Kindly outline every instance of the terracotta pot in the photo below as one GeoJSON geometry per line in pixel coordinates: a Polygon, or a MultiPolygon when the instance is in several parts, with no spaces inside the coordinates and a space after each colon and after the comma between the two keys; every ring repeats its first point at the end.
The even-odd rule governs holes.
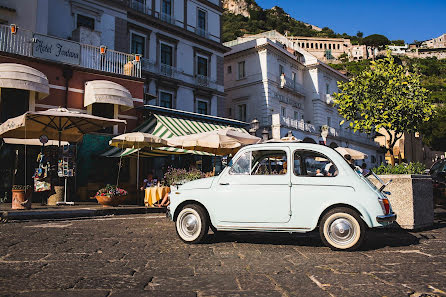
{"type": "Polygon", "coordinates": [[[99,204],[100,203],[104,207],[108,207],[112,206],[116,207],[117,206],[126,200],[126,196],[97,196],[95,197],[99,204]]]}
{"type": "Polygon", "coordinates": [[[31,209],[31,196],[32,192],[29,188],[29,190],[12,190],[12,209],[31,209]]]}

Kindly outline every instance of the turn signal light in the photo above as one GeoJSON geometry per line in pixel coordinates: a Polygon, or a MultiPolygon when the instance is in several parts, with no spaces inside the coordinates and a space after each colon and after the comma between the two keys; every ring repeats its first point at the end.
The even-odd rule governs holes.
{"type": "Polygon", "coordinates": [[[388,199],[382,199],[383,204],[385,209],[385,214],[389,214],[390,212],[390,204],[388,199]]]}

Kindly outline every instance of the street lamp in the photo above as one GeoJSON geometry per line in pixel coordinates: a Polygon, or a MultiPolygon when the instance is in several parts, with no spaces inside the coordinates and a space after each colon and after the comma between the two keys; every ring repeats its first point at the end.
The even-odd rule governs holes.
{"type": "Polygon", "coordinates": [[[18,29],[16,24],[11,24],[10,27],[10,31],[12,35],[13,33],[13,35],[17,33],[17,29],[18,29]]]}
{"type": "Polygon", "coordinates": [[[269,137],[269,132],[265,127],[262,132],[262,137],[263,141],[268,141],[269,137]]]}
{"type": "Polygon", "coordinates": [[[260,126],[260,122],[255,118],[250,122],[250,127],[251,127],[249,131],[249,132],[251,135],[255,135],[257,130],[258,130],[260,126]]]}

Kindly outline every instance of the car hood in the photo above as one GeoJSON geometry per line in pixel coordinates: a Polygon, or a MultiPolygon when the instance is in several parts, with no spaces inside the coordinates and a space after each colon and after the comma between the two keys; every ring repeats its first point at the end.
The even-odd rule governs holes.
{"type": "Polygon", "coordinates": [[[180,191],[181,190],[198,189],[206,189],[210,188],[215,178],[216,177],[211,177],[207,178],[204,178],[188,182],[184,184],[179,186],[180,191]]]}

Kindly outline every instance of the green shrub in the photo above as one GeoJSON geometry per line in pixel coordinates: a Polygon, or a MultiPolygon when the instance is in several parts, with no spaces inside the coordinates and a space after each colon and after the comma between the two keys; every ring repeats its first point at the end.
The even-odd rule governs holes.
{"type": "Polygon", "coordinates": [[[412,162],[408,164],[404,163],[400,164],[397,164],[394,166],[382,164],[378,167],[372,169],[372,171],[378,175],[395,174],[423,174],[426,168],[424,164],[417,162],[412,162]]]}

